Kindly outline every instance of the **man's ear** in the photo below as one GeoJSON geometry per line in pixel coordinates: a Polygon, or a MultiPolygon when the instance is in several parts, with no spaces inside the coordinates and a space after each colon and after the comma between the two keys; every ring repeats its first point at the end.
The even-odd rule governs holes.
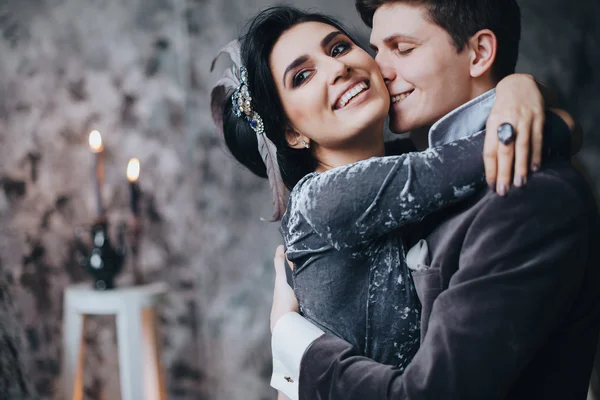
{"type": "Polygon", "coordinates": [[[487,73],[491,74],[492,67],[496,59],[498,45],[496,36],[490,29],[484,29],[479,31],[469,39],[469,43],[468,44],[471,55],[470,74],[473,78],[479,78],[487,73]]]}
{"type": "Polygon", "coordinates": [[[296,149],[302,149],[306,147],[305,143],[309,143],[309,139],[305,137],[296,131],[292,128],[288,127],[285,132],[286,136],[286,140],[289,146],[296,149]]]}

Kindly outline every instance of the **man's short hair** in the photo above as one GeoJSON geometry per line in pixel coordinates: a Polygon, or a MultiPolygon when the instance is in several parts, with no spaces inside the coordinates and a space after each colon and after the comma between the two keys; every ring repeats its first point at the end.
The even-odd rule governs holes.
{"type": "Polygon", "coordinates": [[[492,70],[494,78],[498,81],[515,72],[521,33],[521,12],[516,0],[356,0],[355,6],[365,24],[372,28],[374,14],[378,8],[384,5],[401,3],[424,7],[431,21],[448,32],[459,52],[463,50],[471,37],[477,32],[483,29],[489,29],[495,33],[498,43],[497,55],[492,70]]]}

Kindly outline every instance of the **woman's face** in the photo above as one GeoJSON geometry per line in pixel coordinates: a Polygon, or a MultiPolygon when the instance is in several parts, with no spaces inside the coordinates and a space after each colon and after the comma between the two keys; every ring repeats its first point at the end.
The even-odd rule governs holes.
{"type": "Polygon", "coordinates": [[[383,142],[382,129],[389,107],[389,95],[377,65],[372,57],[336,28],[327,24],[316,22],[307,22],[296,25],[284,33],[275,44],[270,57],[270,66],[290,127],[293,131],[310,139],[312,146],[329,149],[340,149],[355,143],[359,144],[369,140],[383,142]]]}

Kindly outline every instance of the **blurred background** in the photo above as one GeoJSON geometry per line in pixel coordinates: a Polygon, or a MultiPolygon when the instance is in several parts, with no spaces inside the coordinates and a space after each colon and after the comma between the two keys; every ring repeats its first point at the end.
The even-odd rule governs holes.
{"type": "MultiPolygon", "coordinates": [[[[78,253],[81,235],[88,240],[90,225],[97,216],[94,175],[94,156],[88,145],[89,131],[98,130],[102,134],[105,177],[103,197],[110,229],[130,219],[130,195],[126,172],[127,161],[135,156],[141,161],[140,255],[138,264],[145,281],[166,281],[171,289],[160,309],[160,328],[169,399],[273,399],[275,394],[268,384],[271,371],[269,322],[272,282],[272,257],[280,239],[276,225],[259,220],[272,214],[268,185],[236,164],[219,140],[209,114],[209,90],[216,77],[209,72],[210,63],[219,48],[238,35],[247,19],[275,1],[255,0],[0,0],[0,271],[20,326],[18,334],[23,341],[22,358],[41,399],[60,399],[62,335],[63,294],[66,287],[77,282],[91,282],[78,253]]],[[[523,37],[518,71],[530,73],[556,90],[565,108],[584,126],[585,144],[577,158],[596,187],[600,187],[600,96],[600,50],[600,1],[566,0],[520,0],[523,12],[523,37]]],[[[112,317],[92,317],[86,327],[85,399],[120,399],[115,323],[112,317]]],[[[369,34],[355,12],[352,0],[295,0],[294,6],[317,9],[338,16],[365,42],[369,34]]],[[[131,256],[117,280],[118,287],[133,282],[131,256]]]]}

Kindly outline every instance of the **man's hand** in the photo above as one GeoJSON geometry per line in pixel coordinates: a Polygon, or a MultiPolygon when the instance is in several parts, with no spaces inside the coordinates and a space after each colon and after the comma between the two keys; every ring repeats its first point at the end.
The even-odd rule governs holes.
{"type": "Polygon", "coordinates": [[[536,171],[541,167],[545,102],[535,80],[531,75],[519,74],[513,74],[503,79],[496,87],[497,97],[487,122],[484,150],[484,161],[487,181],[490,187],[500,195],[506,195],[511,185],[511,181],[518,187],[525,185],[529,169],[536,171]],[[501,144],[498,139],[498,129],[504,122],[512,125],[516,132],[516,140],[508,145],[501,144]]]}
{"type": "MultiPolygon", "coordinates": [[[[288,284],[287,282],[285,269],[287,260],[284,253],[284,247],[281,245],[277,247],[274,259],[275,274],[275,278],[273,302],[270,319],[270,327],[272,332],[279,319],[285,314],[289,312],[299,312],[299,305],[292,288],[288,284]]],[[[293,269],[293,265],[289,262],[290,268],[293,269]]]]}

